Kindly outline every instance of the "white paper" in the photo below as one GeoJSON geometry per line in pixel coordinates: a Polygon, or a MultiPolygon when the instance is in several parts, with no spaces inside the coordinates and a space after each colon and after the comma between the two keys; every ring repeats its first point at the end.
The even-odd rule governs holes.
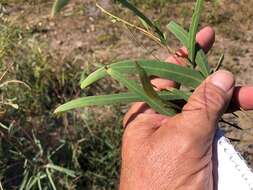
{"type": "Polygon", "coordinates": [[[213,168],[217,171],[214,171],[214,173],[216,185],[215,185],[218,190],[253,190],[253,174],[252,170],[248,167],[245,161],[242,157],[235,149],[228,139],[225,138],[220,130],[218,130],[216,134],[215,140],[214,143],[214,166],[213,168]]]}

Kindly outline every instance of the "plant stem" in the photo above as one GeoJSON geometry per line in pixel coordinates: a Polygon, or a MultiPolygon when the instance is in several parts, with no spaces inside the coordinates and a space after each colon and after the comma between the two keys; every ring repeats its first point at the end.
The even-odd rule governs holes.
{"type": "Polygon", "coordinates": [[[173,53],[173,54],[176,52],[171,49],[171,48],[167,46],[162,44],[159,38],[155,36],[151,33],[144,29],[131,23],[129,23],[129,22],[114,15],[106,10],[97,3],[96,2],[96,6],[104,13],[108,15],[114,19],[121,22],[126,25],[136,29],[137,30],[138,30],[153,40],[162,47],[166,49],[169,53],[173,53]]]}

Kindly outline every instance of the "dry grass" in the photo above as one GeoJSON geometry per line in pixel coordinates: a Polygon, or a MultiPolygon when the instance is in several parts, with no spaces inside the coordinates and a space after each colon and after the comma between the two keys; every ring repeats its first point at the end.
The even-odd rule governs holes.
{"type": "MultiPolygon", "coordinates": [[[[1,176],[0,181],[5,189],[14,189],[19,186],[24,178],[25,168],[29,173],[29,177],[45,172],[44,166],[49,163],[53,163],[77,172],[77,178],[68,177],[63,173],[52,171],[53,179],[59,189],[82,189],[115,189],[117,185],[118,174],[119,170],[120,140],[122,132],[121,125],[121,117],[126,110],[123,106],[83,109],[57,117],[51,114],[57,105],[79,96],[115,92],[119,91],[114,82],[108,79],[103,81],[89,89],[81,91],[78,84],[81,75],[85,76],[93,70],[97,64],[104,64],[112,61],[130,57],[141,58],[151,58],[150,51],[161,59],[166,58],[168,53],[138,33],[134,33],[135,38],[120,25],[114,24],[104,15],[95,8],[93,0],[89,0],[84,5],[81,1],[76,1],[67,7],[63,13],[63,17],[52,20],[49,16],[51,3],[46,1],[32,1],[24,4],[20,1],[0,1],[6,9],[4,19],[8,18],[11,22],[1,20],[0,37],[0,51],[4,52],[0,58],[1,72],[5,71],[7,64],[14,63],[7,77],[21,80],[27,83],[32,87],[31,91],[19,86],[10,86],[0,92],[13,99],[21,107],[17,110],[8,108],[4,117],[1,122],[11,129],[0,129],[1,140],[0,144],[1,176]],[[50,158],[49,156],[58,146],[63,146],[50,158]],[[80,68],[84,69],[82,73],[78,72],[80,68]]],[[[249,10],[251,2],[243,0],[238,3],[234,0],[221,0],[218,4],[208,1],[203,25],[211,24],[217,32],[217,41],[209,61],[216,63],[221,53],[225,53],[226,57],[224,66],[236,74],[239,83],[253,83],[252,75],[253,69],[252,61],[253,57],[252,11],[249,10]]],[[[176,1],[162,6],[151,1],[144,5],[139,0],[138,5],[144,9],[154,19],[159,19],[162,25],[168,23],[172,18],[185,26],[189,26],[192,5],[193,1],[176,1]]],[[[104,0],[102,5],[122,17],[134,20],[133,16],[127,11],[120,11],[108,1],[104,0]]],[[[236,144],[252,164],[252,146],[241,143],[236,144]]],[[[249,132],[239,132],[230,128],[225,128],[230,134],[239,136],[249,132]]],[[[42,182],[43,186],[50,186],[48,178],[44,178],[42,182]]],[[[246,119],[240,116],[239,121],[243,125],[246,119]]],[[[179,45],[174,41],[171,45],[175,48],[179,45]]]]}

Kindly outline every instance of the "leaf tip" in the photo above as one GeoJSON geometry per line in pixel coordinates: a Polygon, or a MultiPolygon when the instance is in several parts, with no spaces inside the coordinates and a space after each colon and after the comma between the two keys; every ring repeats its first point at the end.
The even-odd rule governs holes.
{"type": "Polygon", "coordinates": [[[86,83],[82,82],[80,86],[82,90],[83,89],[87,87],[86,83]]]}
{"type": "Polygon", "coordinates": [[[56,108],[53,113],[55,115],[61,113],[59,112],[63,112],[61,110],[61,106],[60,106],[56,108]]]}

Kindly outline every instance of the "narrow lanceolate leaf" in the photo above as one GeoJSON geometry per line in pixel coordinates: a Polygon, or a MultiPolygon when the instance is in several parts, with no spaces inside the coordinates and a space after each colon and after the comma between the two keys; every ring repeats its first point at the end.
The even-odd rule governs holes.
{"type": "Polygon", "coordinates": [[[68,4],[69,0],[55,0],[53,6],[52,11],[51,15],[52,13],[52,16],[54,16],[62,10],[64,6],[66,6],[68,4]]]}
{"type": "Polygon", "coordinates": [[[179,100],[180,99],[185,100],[187,102],[192,93],[191,92],[187,92],[173,88],[170,92],[172,93],[170,94],[177,96],[179,100]]]}
{"type": "Polygon", "coordinates": [[[143,20],[141,21],[145,23],[145,25],[146,25],[153,29],[156,34],[157,32],[157,34],[161,40],[162,44],[163,43],[165,42],[165,38],[163,32],[146,16],[138,9],[127,0],[116,0],[119,2],[124,6],[130,10],[136,15],[143,20]]]}
{"type": "Polygon", "coordinates": [[[110,76],[121,83],[131,91],[131,92],[136,94],[140,96],[143,100],[145,102],[152,108],[159,113],[166,115],[171,115],[169,116],[176,114],[176,111],[175,111],[171,109],[166,109],[164,106],[164,104],[160,104],[160,102],[156,101],[156,100],[149,97],[142,88],[142,87],[138,85],[135,81],[130,80],[123,75],[119,72],[113,69],[108,69],[107,71],[110,76]]]}
{"type": "MultiPolygon", "coordinates": [[[[166,62],[163,62],[155,60],[127,60],[125,61],[121,61],[105,67],[110,68],[112,68],[117,71],[122,73],[131,74],[136,74],[136,66],[135,62],[139,62],[137,63],[146,71],[148,75],[156,76],[172,80],[181,84],[187,86],[195,88],[196,87],[204,80],[204,78],[199,72],[194,70],[190,68],[184,67],[174,64],[166,62]]],[[[81,83],[81,88],[84,88],[90,85],[98,80],[103,78],[107,75],[106,72],[106,68],[104,67],[97,70],[91,74],[84,80],[81,83]]]]}
{"type": "Polygon", "coordinates": [[[81,87],[82,89],[101,79],[105,77],[107,75],[106,71],[104,67],[103,67],[99,69],[89,75],[85,80],[81,81],[81,87]]]}
{"type": "Polygon", "coordinates": [[[147,95],[151,98],[156,99],[156,100],[161,102],[162,104],[162,99],[159,97],[157,93],[154,89],[151,83],[150,84],[150,79],[144,69],[136,62],[136,67],[139,74],[139,77],[143,88],[147,95]]]}
{"type": "MultiPolygon", "coordinates": [[[[131,93],[121,93],[119,94],[106,95],[94,96],[89,96],[76,99],[68,102],[60,106],[56,109],[54,113],[58,113],[67,111],[78,108],[89,106],[99,106],[117,104],[125,104],[135,102],[143,101],[143,99],[138,95],[131,93]]],[[[177,95],[171,92],[158,92],[159,97],[165,101],[179,100],[184,99],[184,98],[177,95]]]]}
{"type": "Polygon", "coordinates": [[[193,69],[166,62],[163,62],[155,60],[127,60],[110,65],[110,68],[116,70],[121,73],[131,74],[135,74],[136,72],[136,66],[135,62],[139,62],[137,63],[146,71],[149,76],[157,76],[163,78],[169,79],[179,83],[183,85],[195,88],[196,87],[204,80],[204,77],[197,71],[193,69]]]}
{"type": "Polygon", "coordinates": [[[181,108],[174,104],[170,102],[167,102],[163,101],[163,99],[159,97],[158,93],[154,90],[154,88],[151,83],[150,80],[150,79],[144,69],[136,62],[136,67],[139,74],[140,80],[143,88],[145,92],[150,98],[154,100],[159,104],[162,105],[166,110],[166,104],[172,108],[167,108],[169,111],[173,111],[172,107],[173,108],[180,110],[181,110],[181,108]]]}
{"type": "Polygon", "coordinates": [[[129,103],[134,102],[140,100],[139,96],[132,93],[121,93],[119,94],[106,95],[96,96],[91,96],[79,98],[71,101],[58,107],[54,112],[55,113],[63,112],[66,111],[77,108],[88,106],[94,106],[94,105],[98,106],[114,104],[125,103],[129,103]]]}
{"type": "MultiPolygon", "coordinates": [[[[182,44],[186,47],[188,46],[188,34],[186,30],[174,22],[173,21],[169,23],[168,27],[173,34],[179,39],[182,44]]],[[[200,71],[204,77],[207,77],[210,73],[210,66],[209,68],[207,57],[202,49],[198,49],[196,56],[196,63],[198,66],[200,70],[200,71]]]]}
{"type": "Polygon", "coordinates": [[[138,17],[141,23],[148,32],[150,29],[149,25],[145,22],[142,18],[138,17]]]}
{"type": "Polygon", "coordinates": [[[210,68],[208,62],[207,56],[206,55],[202,49],[199,49],[196,56],[196,60],[195,60],[200,70],[200,71],[204,77],[205,77],[209,76],[210,72],[210,68]]]}
{"type": "Polygon", "coordinates": [[[190,27],[189,32],[188,46],[189,58],[193,64],[193,65],[195,64],[196,48],[196,36],[198,29],[200,19],[200,15],[203,8],[203,6],[204,0],[197,0],[193,15],[192,20],[190,27]]]}
{"type": "Polygon", "coordinates": [[[188,46],[188,32],[182,27],[175,22],[173,21],[171,21],[167,26],[171,33],[174,34],[177,39],[186,47],[188,46]]]}

